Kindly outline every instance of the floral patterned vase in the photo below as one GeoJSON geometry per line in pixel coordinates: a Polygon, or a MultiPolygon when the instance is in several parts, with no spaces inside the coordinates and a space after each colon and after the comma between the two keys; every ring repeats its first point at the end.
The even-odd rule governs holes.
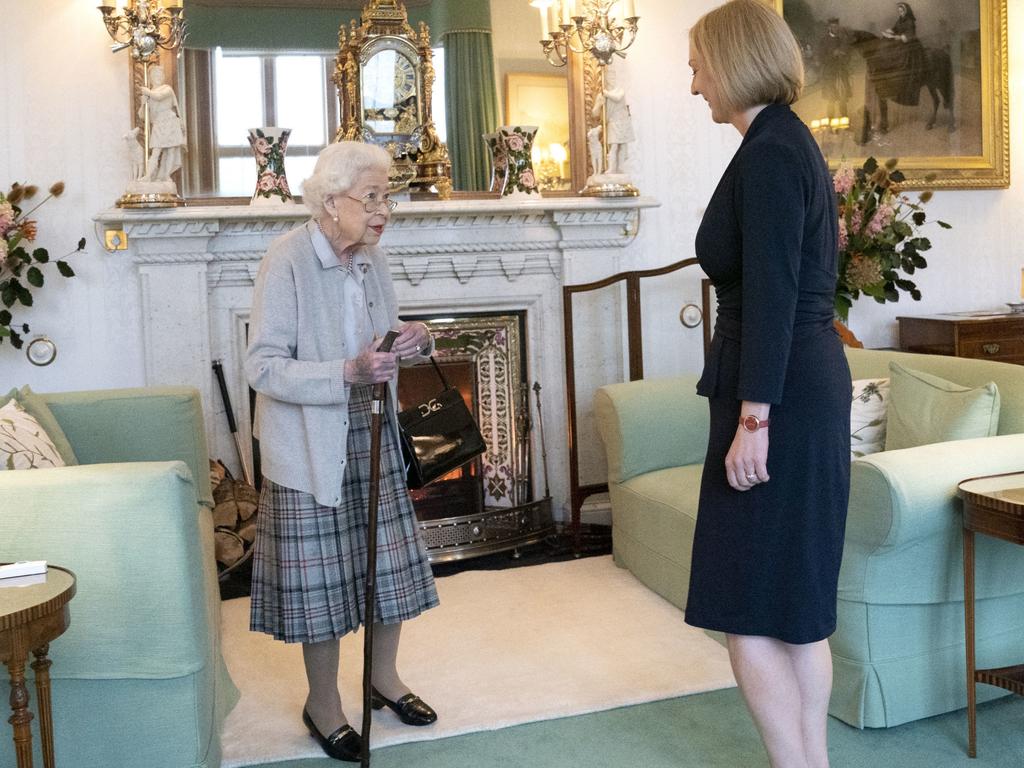
{"type": "Polygon", "coordinates": [[[508,168],[508,159],[506,146],[499,131],[482,135],[489,152],[491,160],[491,176],[488,191],[502,194],[506,184],[508,168]]]}
{"type": "Polygon", "coordinates": [[[286,177],[284,160],[291,129],[275,127],[250,128],[248,139],[254,153],[257,165],[257,186],[249,204],[282,203],[294,203],[286,177]]]}
{"type": "Polygon", "coordinates": [[[525,197],[538,192],[536,176],[533,169],[531,151],[538,126],[500,126],[499,133],[506,150],[508,166],[505,185],[502,191],[502,197],[525,197]]]}

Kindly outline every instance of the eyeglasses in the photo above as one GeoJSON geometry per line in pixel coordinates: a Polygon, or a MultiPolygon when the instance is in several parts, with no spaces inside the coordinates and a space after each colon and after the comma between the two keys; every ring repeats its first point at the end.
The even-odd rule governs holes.
{"type": "Polygon", "coordinates": [[[382,206],[386,208],[389,213],[397,207],[398,202],[387,196],[378,199],[374,193],[372,193],[362,198],[358,198],[348,195],[344,196],[357,202],[362,203],[365,212],[372,214],[378,212],[382,206]]]}

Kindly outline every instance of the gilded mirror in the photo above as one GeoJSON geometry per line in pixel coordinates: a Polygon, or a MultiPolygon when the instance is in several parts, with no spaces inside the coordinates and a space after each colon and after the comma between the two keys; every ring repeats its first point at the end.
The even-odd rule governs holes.
{"type": "MultiPolygon", "coordinates": [[[[357,21],[366,0],[188,0],[186,11],[191,32],[178,56],[164,59],[165,71],[179,71],[175,85],[187,124],[188,152],[179,188],[192,205],[244,201],[251,195],[256,173],[245,130],[256,125],[280,125],[294,128],[285,158],[292,187],[298,190],[322,147],[337,136],[344,123],[344,105],[334,81],[340,27],[348,34],[353,20],[357,21]],[[225,63],[235,72],[244,69],[255,79],[238,87],[221,83],[225,63]],[[223,93],[232,94],[243,109],[224,102],[223,93]]],[[[450,53],[465,33],[482,31],[494,62],[489,65],[496,110],[485,126],[488,132],[505,123],[510,72],[564,77],[568,102],[562,115],[541,123],[537,141],[547,152],[558,141],[567,152],[561,188],[580,189],[587,175],[585,143],[587,89],[595,87],[589,72],[578,60],[563,68],[549,66],[540,50],[540,15],[523,0],[405,0],[411,27],[417,30],[421,20],[429,25],[436,81],[429,100],[437,133],[448,147],[457,195],[474,196],[487,187],[462,182],[457,172],[461,154],[485,151],[480,128],[458,132],[445,122],[455,94],[469,91],[460,80],[461,68],[450,53]],[[552,136],[553,125],[569,125],[568,135],[552,136]]],[[[416,109],[425,110],[428,100],[422,98],[416,109]]]]}

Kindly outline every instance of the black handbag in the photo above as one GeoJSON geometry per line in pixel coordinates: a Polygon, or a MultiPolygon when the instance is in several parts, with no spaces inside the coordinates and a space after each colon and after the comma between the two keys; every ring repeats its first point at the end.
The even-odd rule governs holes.
{"type": "Polygon", "coordinates": [[[440,394],[414,407],[401,411],[398,415],[399,429],[406,468],[407,485],[411,489],[418,489],[466,463],[484,452],[486,447],[478,426],[459,392],[450,385],[432,356],[430,360],[444,387],[440,394]]]}

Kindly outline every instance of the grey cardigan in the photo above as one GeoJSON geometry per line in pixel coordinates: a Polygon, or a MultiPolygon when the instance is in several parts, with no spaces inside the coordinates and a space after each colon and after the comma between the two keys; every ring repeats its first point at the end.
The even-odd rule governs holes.
{"type": "MultiPolygon", "coordinates": [[[[245,368],[247,380],[256,392],[254,435],[260,440],[261,474],[279,485],[311,493],[320,505],[339,506],[346,463],[349,387],[344,380],[344,361],[362,350],[346,349],[342,302],[344,271],[335,259],[320,258],[312,243],[313,221],[274,240],[262,260],[255,284],[245,368]]],[[[374,333],[381,336],[400,325],[397,301],[384,251],[377,246],[364,248],[354,259],[365,263],[364,288],[374,333]]],[[[388,424],[397,442],[397,383],[389,381],[389,408],[385,409],[388,424]]],[[[413,358],[401,362],[411,365],[425,358],[413,358]]]]}

